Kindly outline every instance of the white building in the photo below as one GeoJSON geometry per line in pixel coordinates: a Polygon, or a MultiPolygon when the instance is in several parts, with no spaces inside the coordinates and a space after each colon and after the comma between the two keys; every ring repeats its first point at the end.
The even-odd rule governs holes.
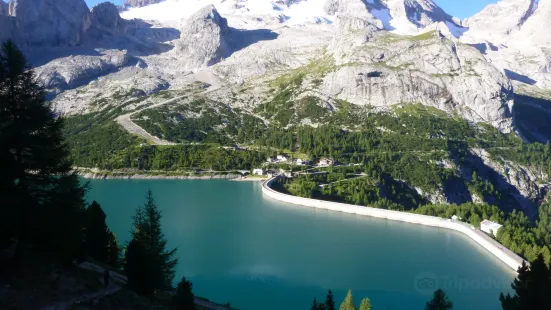
{"type": "Polygon", "coordinates": [[[260,168],[256,169],[253,169],[253,175],[264,175],[265,173],[264,169],[260,168]]]}
{"type": "Polygon", "coordinates": [[[296,160],[296,164],[299,165],[308,165],[311,163],[307,160],[304,160],[299,158],[299,159],[296,160]]]}
{"type": "Polygon", "coordinates": [[[333,165],[334,163],[333,159],[325,158],[324,158],[320,160],[318,164],[319,167],[328,167],[333,165]]]}
{"type": "Polygon", "coordinates": [[[494,236],[496,236],[499,230],[503,225],[487,220],[483,220],[480,225],[480,227],[481,231],[485,232],[494,236]]]}
{"type": "Polygon", "coordinates": [[[286,162],[288,161],[288,157],[284,155],[277,155],[277,161],[282,162],[286,162]]]}

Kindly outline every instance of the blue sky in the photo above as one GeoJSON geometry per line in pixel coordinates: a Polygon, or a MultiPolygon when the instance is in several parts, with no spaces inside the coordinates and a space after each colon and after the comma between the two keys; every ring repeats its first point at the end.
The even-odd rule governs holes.
{"type": "MultiPolygon", "coordinates": [[[[495,3],[499,0],[434,0],[437,4],[443,8],[446,12],[457,17],[462,18],[470,17],[471,16],[478,12],[487,5],[491,3],[495,3]]],[[[86,1],[90,7],[96,4],[105,1],[103,0],[86,0],[86,1]]],[[[125,0],[112,0],[113,3],[118,4],[122,4],[125,0]]]]}

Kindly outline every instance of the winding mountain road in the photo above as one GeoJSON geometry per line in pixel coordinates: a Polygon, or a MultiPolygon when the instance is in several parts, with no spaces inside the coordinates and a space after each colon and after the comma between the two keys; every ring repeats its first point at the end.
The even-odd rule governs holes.
{"type": "Polygon", "coordinates": [[[140,136],[155,145],[177,145],[178,143],[171,142],[152,135],[132,121],[131,117],[142,111],[155,108],[178,101],[179,100],[193,96],[204,95],[217,90],[221,88],[221,85],[217,77],[212,72],[200,72],[195,75],[195,80],[206,83],[210,85],[206,90],[202,92],[183,95],[149,106],[143,108],[124,115],[119,116],[116,120],[125,130],[132,134],[140,136]]]}

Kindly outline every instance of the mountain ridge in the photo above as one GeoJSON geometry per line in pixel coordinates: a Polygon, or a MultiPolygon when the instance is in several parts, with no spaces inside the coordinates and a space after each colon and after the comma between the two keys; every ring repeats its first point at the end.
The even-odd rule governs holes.
{"type": "MultiPolygon", "coordinates": [[[[534,88],[547,88],[551,83],[548,72],[551,64],[543,49],[536,51],[541,59],[528,66],[518,60],[518,55],[511,48],[487,41],[479,41],[482,16],[498,18],[507,12],[503,7],[511,8],[517,15],[511,17],[513,31],[506,30],[508,37],[518,32],[532,33],[533,24],[544,23],[549,1],[541,3],[534,9],[536,1],[528,0],[514,4],[508,0],[489,6],[477,15],[462,22],[448,14],[430,0],[342,0],[262,1],[199,1],[194,4],[178,0],[132,2],[136,6],[118,16],[115,5],[102,3],[89,10],[83,0],[10,0],[10,16],[0,16],[0,22],[16,28],[10,35],[27,48],[31,60],[41,58],[37,71],[49,89],[55,106],[63,113],[80,113],[90,110],[91,98],[138,88],[138,93],[150,94],[163,89],[177,89],[193,81],[195,72],[206,70],[223,79],[228,90],[239,88],[241,84],[274,72],[283,72],[299,68],[317,59],[310,53],[321,49],[325,50],[323,57],[333,58],[334,65],[315,90],[322,96],[350,101],[356,104],[386,107],[404,102],[419,102],[457,113],[474,122],[487,122],[506,132],[513,130],[512,123],[513,91],[517,88],[535,92],[534,88]],[[130,18],[146,13],[173,12],[185,17],[179,21],[146,21],[130,18]],[[61,48],[71,57],[43,56],[61,48]],[[208,4],[196,11],[175,10],[187,6],[208,4]],[[478,55],[469,45],[479,50],[482,55],[478,55]],[[349,82],[342,84],[334,76],[349,82]],[[52,15],[53,10],[66,13],[52,15]],[[35,4],[42,4],[37,12],[35,4]],[[356,76],[369,76],[366,80],[356,76]]],[[[270,98],[267,94],[259,94],[263,86],[253,91],[256,98],[270,98]]],[[[0,30],[0,37],[10,34],[0,30]]]]}

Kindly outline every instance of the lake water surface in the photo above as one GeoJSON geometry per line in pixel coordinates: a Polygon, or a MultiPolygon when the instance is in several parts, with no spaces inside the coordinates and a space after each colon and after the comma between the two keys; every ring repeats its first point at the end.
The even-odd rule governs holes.
{"type": "Polygon", "coordinates": [[[453,231],[321,210],[310,209],[278,202],[262,195],[260,182],[232,182],[221,180],[196,180],[190,181],[166,180],[92,180],[88,200],[97,200],[106,212],[108,224],[123,245],[128,240],[135,208],[142,204],[147,189],[151,188],[163,213],[162,225],[169,247],[178,247],[179,264],[177,270],[177,281],[184,275],[192,281],[195,294],[222,303],[230,302],[233,306],[243,310],[309,310],[313,298],[324,299],[327,289],[332,289],[339,305],[348,289],[352,289],[357,303],[364,297],[370,297],[374,310],[422,309],[436,286],[444,289],[454,303],[454,310],[501,310],[498,298],[501,291],[509,292],[511,283],[515,275],[507,266],[463,235],[453,231]]]}

